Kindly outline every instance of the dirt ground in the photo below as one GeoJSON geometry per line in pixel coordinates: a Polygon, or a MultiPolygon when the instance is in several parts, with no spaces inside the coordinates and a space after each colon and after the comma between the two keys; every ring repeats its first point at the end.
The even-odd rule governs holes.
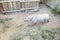
{"type": "MultiPolygon", "coordinates": [[[[29,24],[24,22],[24,18],[28,16],[28,15],[37,14],[48,13],[50,17],[49,23],[48,23],[43,26],[50,28],[48,29],[53,28],[55,28],[60,26],[60,17],[58,16],[54,16],[54,14],[52,14],[51,9],[50,9],[44,5],[41,5],[40,8],[40,10],[36,12],[24,13],[13,13],[12,15],[12,13],[5,15],[0,14],[0,18],[9,17],[7,18],[12,18],[11,22],[10,20],[11,25],[9,26],[12,26],[8,29],[9,30],[4,33],[2,33],[0,32],[0,40],[9,40],[10,36],[14,34],[16,31],[16,27],[20,26],[18,25],[22,25],[21,28],[22,29],[23,29],[28,25],[26,24],[29,24]]],[[[3,25],[0,24],[0,31],[1,29],[3,25]]]]}

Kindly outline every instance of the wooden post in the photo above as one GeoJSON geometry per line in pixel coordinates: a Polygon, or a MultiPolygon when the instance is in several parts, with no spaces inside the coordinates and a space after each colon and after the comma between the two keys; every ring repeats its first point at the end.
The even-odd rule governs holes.
{"type": "Polygon", "coordinates": [[[23,2],[16,0],[18,1],[14,0],[7,0],[9,1],[5,0],[0,2],[1,3],[2,3],[4,10],[4,11],[9,12],[18,11],[16,10],[24,9],[22,10],[29,9],[35,7],[39,7],[38,1],[34,1],[30,0],[32,1],[27,1],[23,2]]]}
{"type": "Polygon", "coordinates": [[[4,9],[2,3],[0,3],[0,13],[3,13],[4,9]]]}
{"type": "Polygon", "coordinates": [[[12,6],[13,10],[16,10],[16,2],[12,2],[12,6]]]}
{"type": "Polygon", "coordinates": [[[18,0],[15,5],[16,5],[16,10],[20,10],[20,2],[18,0]]]}
{"type": "Polygon", "coordinates": [[[22,8],[25,8],[25,2],[22,2],[22,8]]]}

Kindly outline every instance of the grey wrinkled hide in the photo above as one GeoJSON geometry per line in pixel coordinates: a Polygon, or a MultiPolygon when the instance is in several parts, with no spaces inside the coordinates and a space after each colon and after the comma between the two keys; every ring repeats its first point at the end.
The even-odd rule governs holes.
{"type": "Polygon", "coordinates": [[[30,15],[25,18],[24,21],[25,22],[29,22],[27,23],[31,22],[29,23],[33,25],[36,24],[43,24],[49,22],[49,15],[47,14],[33,14],[35,15],[30,15]]]}

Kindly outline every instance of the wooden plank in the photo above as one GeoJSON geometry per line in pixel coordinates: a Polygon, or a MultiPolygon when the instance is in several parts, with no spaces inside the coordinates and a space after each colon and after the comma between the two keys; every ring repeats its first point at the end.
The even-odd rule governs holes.
{"type": "Polygon", "coordinates": [[[9,10],[6,11],[9,11],[13,10],[12,2],[8,2],[9,4],[8,3],[9,10]]]}
{"type": "Polygon", "coordinates": [[[20,2],[18,0],[16,3],[16,10],[20,10],[21,6],[20,8],[20,2]]]}
{"type": "Polygon", "coordinates": [[[22,8],[25,8],[25,2],[22,2],[22,8]]]}
{"type": "MultiPolygon", "coordinates": [[[[27,2],[24,2],[24,8],[27,8],[27,2]]],[[[22,5],[23,5],[23,4],[22,3],[22,5]]]]}
{"type": "Polygon", "coordinates": [[[10,11],[13,10],[12,3],[11,1],[10,4],[10,11]]]}
{"type": "MultiPolygon", "coordinates": [[[[9,2],[16,2],[17,1],[22,2],[19,0],[11,0],[7,1],[8,0],[4,1],[0,1],[0,3],[9,2]]],[[[33,1],[21,1],[24,2],[35,2],[33,1]]]]}
{"type": "Polygon", "coordinates": [[[3,3],[4,10],[7,11],[8,9],[7,3],[3,3]]]}
{"type": "Polygon", "coordinates": [[[20,2],[20,8],[22,8],[22,2],[20,2]]]}
{"type": "Polygon", "coordinates": [[[35,8],[33,7],[39,7],[39,2],[32,2],[31,7],[35,8]]]}
{"type": "Polygon", "coordinates": [[[22,8],[29,8],[29,6],[30,2],[23,2],[22,4],[22,8]]]}
{"type": "Polygon", "coordinates": [[[25,2],[25,8],[29,8],[29,2],[25,2]]]}
{"type": "Polygon", "coordinates": [[[12,2],[12,6],[13,10],[16,10],[16,2],[12,2]]]}
{"type": "Polygon", "coordinates": [[[5,11],[9,11],[13,10],[13,7],[12,2],[5,2],[7,3],[3,3],[3,6],[5,11]]]}
{"type": "Polygon", "coordinates": [[[39,2],[36,2],[36,7],[39,7],[39,2]]]}
{"type": "Polygon", "coordinates": [[[8,2],[7,5],[8,6],[8,10],[6,11],[10,11],[11,9],[10,2],[8,2]]]}
{"type": "Polygon", "coordinates": [[[4,10],[6,11],[10,11],[14,9],[14,8],[12,7],[16,5],[12,5],[12,2],[6,2],[4,3],[3,4],[4,10]]]}
{"type": "Polygon", "coordinates": [[[14,1],[15,2],[10,1],[12,2],[4,2],[3,4],[4,10],[8,12],[17,10],[26,9],[27,9],[35,7],[39,7],[38,1],[36,2],[37,1],[32,2],[34,1],[30,2],[24,2],[16,1],[18,2],[14,1]]]}
{"type": "Polygon", "coordinates": [[[29,2],[29,7],[30,9],[33,5],[33,2],[29,2]]]}
{"type": "Polygon", "coordinates": [[[4,9],[2,3],[0,3],[0,13],[3,13],[4,9]]]}
{"type": "Polygon", "coordinates": [[[4,11],[3,5],[4,4],[0,3],[0,12],[1,10],[4,11]]]}
{"type": "Polygon", "coordinates": [[[33,9],[31,8],[23,8],[19,10],[15,10],[7,11],[2,11],[5,12],[14,12],[24,10],[29,9],[33,9]]]}

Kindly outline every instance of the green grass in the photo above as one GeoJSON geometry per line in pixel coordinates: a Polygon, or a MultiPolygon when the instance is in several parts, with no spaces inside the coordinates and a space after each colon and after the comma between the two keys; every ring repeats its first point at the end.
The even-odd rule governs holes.
{"type": "MultiPolygon", "coordinates": [[[[22,31],[21,29],[18,29],[19,27],[15,29],[18,29],[15,33],[14,35],[12,35],[12,37],[10,38],[10,40],[22,40],[24,37],[29,36],[29,40],[43,40],[43,38],[41,37],[41,35],[37,33],[38,32],[33,30],[33,28],[30,28],[30,27],[24,28],[22,31]],[[21,30],[20,32],[19,30],[21,30]],[[17,35],[17,36],[16,36],[17,35]]],[[[20,26],[21,27],[21,26],[20,26]]]]}
{"type": "Polygon", "coordinates": [[[55,36],[55,31],[53,30],[49,30],[48,28],[44,27],[38,29],[39,31],[37,34],[37,31],[35,29],[31,28],[31,30],[28,26],[28,29],[22,29],[24,30],[18,29],[19,28],[20,27],[16,28],[17,29],[19,30],[17,30],[15,34],[11,36],[13,37],[10,38],[10,40],[22,40],[22,38],[26,37],[24,36],[29,36],[29,40],[47,40],[45,39],[49,40],[53,40],[55,36]],[[41,33],[42,34],[39,33],[40,31],[41,33]],[[39,29],[40,29],[41,30],[39,30],[39,29]],[[20,30],[22,31],[19,31],[20,30]],[[17,31],[18,31],[18,32],[17,33],[17,31]],[[24,33],[25,33],[25,34],[24,35],[24,33]]]}
{"type": "MultiPolygon", "coordinates": [[[[30,36],[30,40],[43,40],[43,39],[39,33],[37,33],[37,31],[32,30],[34,29],[30,29],[27,34],[28,35],[30,36]]],[[[40,31],[39,30],[39,32],[40,32],[40,31]]]]}
{"type": "Polygon", "coordinates": [[[55,34],[56,32],[51,29],[50,31],[48,28],[44,27],[41,28],[41,32],[42,34],[41,35],[43,39],[53,40],[55,36],[55,34]]]}
{"type": "Polygon", "coordinates": [[[22,40],[21,35],[17,33],[18,34],[14,34],[10,39],[11,40],[22,40]]]}
{"type": "Polygon", "coordinates": [[[12,20],[12,18],[6,18],[8,17],[4,18],[0,18],[0,23],[5,23],[7,21],[12,20]]]}
{"type": "Polygon", "coordinates": [[[4,24],[3,25],[2,31],[1,29],[0,32],[3,32],[4,34],[5,30],[6,32],[9,27],[10,29],[10,23],[8,23],[11,19],[12,21],[12,18],[8,18],[7,17],[3,18],[0,18],[0,23],[4,24]]]}
{"type": "MultiPolygon", "coordinates": [[[[49,29],[45,27],[42,27],[41,29],[41,27],[38,29],[40,33],[41,31],[41,34],[37,33],[38,32],[34,30],[36,29],[31,28],[31,30],[28,26],[28,29],[22,29],[24,30],[18,29],[15,34],[16,35],[11,35],[14,36],[9,39],[12,40],[23,40],[21,39],[25,37],[25,36],[29,36],[29,40],[47,40],[45,39],[50,40],[54,40],[55,38],[55,33],[56,35],[55,29],[49,29]],[[19,31],[20,30],[22,31],[19,31]],[[26,32],[26,30],[27,30],[27,31],[26,32]],[[17,33],[17,31],[18,31],[18,32],[17,33]],[[24,34],[25,32],[25,35],[24,34]]],[[[19,28],[19,27],[18,26],[18,28],[19,28]]],[[[16,27],[16,29],[17,29],[17,28],[16,27]]]]}
{"type": "Polygon", "coordinates": [[[59,4],[55,4],[57,5],[53,8],[55,9],[52,9],[52,11],[55,15],[59,15],[60,17],[60,8],[59,4]]]}

